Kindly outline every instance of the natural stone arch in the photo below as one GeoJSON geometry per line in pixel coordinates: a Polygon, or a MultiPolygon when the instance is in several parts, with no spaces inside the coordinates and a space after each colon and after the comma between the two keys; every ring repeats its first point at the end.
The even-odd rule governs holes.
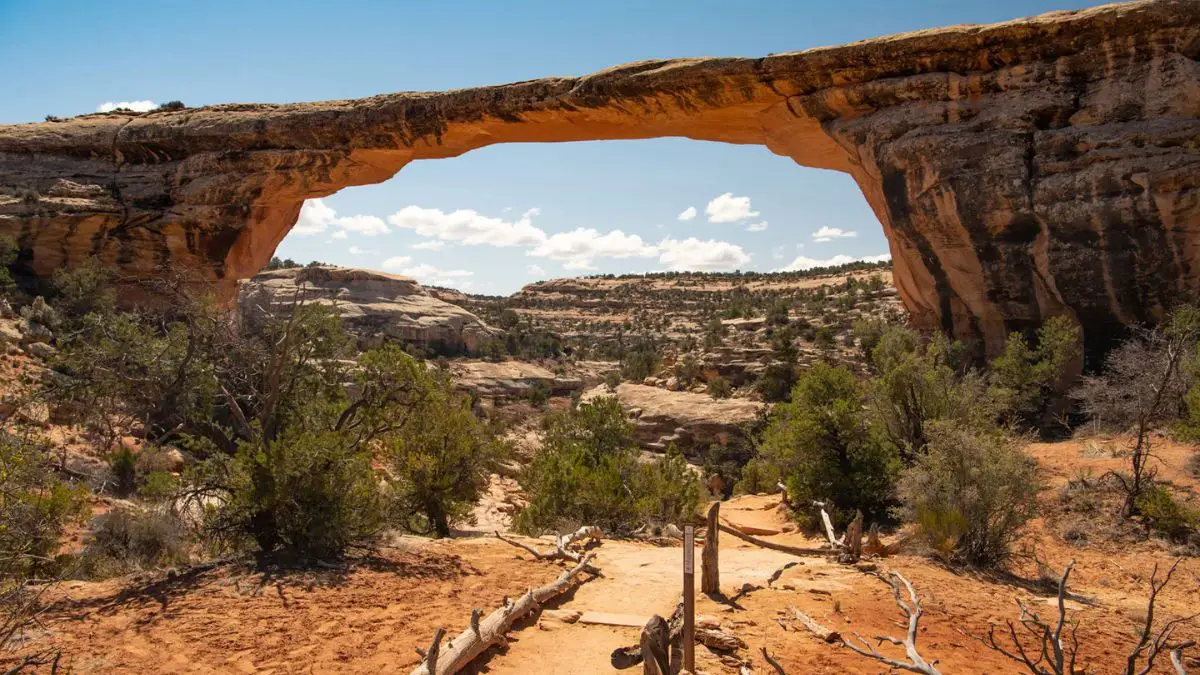
{"type": "Polygon", "coordinates": [[[688,59],[634,63],[580,78],[554,78],[435,94],[391,94],[361,100],[287,105],[225,105],[170,113],[89,115],[67,121],[0,127],[0,230],[18,234],[31,271],[40,275],[93,255],[117,265],[132,279],[160,274],[163,266],[185,267],[227,292],[263,265],[294,223],[304,200],[329,195],[346,186],[381,182],[414,160],[450,157],[496,143],[680,137],[764,146],[805,166],[845,171],[854,177],[884,228],[894,259],[896,284],[916,324],[981,338],[994,353],[1008,331],[1031,328],[1051,314],[1073,314],[1097,344],[1120,326],[1155,319],[1173,302],[1200,290],[1200,3],[1187,0],[1150,0],[997,24],[939,29],[756,59],[688,59]]]}

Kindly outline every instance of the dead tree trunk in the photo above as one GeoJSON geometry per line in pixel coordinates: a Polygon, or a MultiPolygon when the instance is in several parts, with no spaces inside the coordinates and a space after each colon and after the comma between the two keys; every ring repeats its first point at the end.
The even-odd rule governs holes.
{"type": "Polygon", "coordinates": [[[844,563],[854,563],[858,562],[862,555],[863,517],[862,511],[858,511],[855,518],[848,527],[846,532],[843,537],[842,552],[839,557],[840,561],[844,563]]]}
{"type": "Polygon", "coordinates": [[[659,616],[654,614],[643,628],[640,639],[643,669],[643,675],[671,675],[669,651],[670,631],[666,620],[659,616]]]}
{"type": "Polygon", "coordinates": [[[702,554],[702,568],[701,591],[707,594],[716,594],[720,592],[719,553],[719,537],[720,529],[718,521],[720,502],[718,501],[713,503],[708,512],[704,546],[702,554]]]}
{"type": "Polygon", "coordinates": [[[539,609],[544,602],[569,590],[574,584],[576,577],[587,569],[594,554],[588,554],[571,569],[563,572],[555,581],[530,591],[514,602],[506,598],[505,604],[480,622],[473,620],[471,625],[451,641],[438,654],[430,671],[430,660],[423,661],[410,675],[454,675],[493,645],[501,643],[514,622],[539,609]]]}

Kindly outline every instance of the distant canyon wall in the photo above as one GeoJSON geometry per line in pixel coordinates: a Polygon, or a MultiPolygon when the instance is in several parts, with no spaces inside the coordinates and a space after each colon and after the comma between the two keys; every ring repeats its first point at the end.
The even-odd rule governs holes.
{"type": "Polygon", "coordinates": [[[385,181],[413,160],[450,157],[496,143],[683,137],[764,146],[803,165],[852,174],[882,224],[894,259],[896,285],[916,324],[982,340],[993,353],[1009,331],[1030,329],[1049,316],[1068,313],[1079,321],[1091,346],[1101,346],[1124,326],[1156,320],[1173,303],[1200,291],[1200,1],[1152,0],[1046,15],[994,25],[943,28],[761,58],[681,59],[633,63],[579,78],[553,78],[442,93],[398,93],[357,100],[283,105],[235,104],[177,111],[97,114],[46,123],[0,126],[0,230],[18,237],[28,271],[41,276],[93,256],[117,266],[129,280],[150,279],[166,270],[186,271],[232,298],[236,281],[257,273],[295,222],[303,202],[351,186],[385,181]]]}

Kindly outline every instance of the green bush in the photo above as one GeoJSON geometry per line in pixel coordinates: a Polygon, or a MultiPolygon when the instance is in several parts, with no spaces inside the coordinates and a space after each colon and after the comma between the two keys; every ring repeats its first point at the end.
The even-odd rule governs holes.
{"type": "Polygon", "coordinates": [[[621,373],[623,378],[628,381],[639,383],[646,378],[654,375],[658,368],[660,361],[655,345],[650,342],[641,342],[625,353],[621,361],[621,373]]]}
{"type": "Polygon", "coordinates": [[[1037,332],[1036,346],[1031,346],[1021,333],[1012,333],[1005,345],[1004,352],[990,364],[991,369],[993,397],[1002,404],[1006,420],[1034,428],[1041,427],[1048,408],[1063,384],[1062,380],[1068,366],[1081,357],[1082,342],[1078,325],[1068,316],[1056,316],[1046,320],[1037,332]]]}
{"type": "Polygon", "coordinates": [[[636,496],[635,506],[638,513],[644,521],[680,524],[693,521],[697,515],[701,503],[704,498],[704,489],[694,471],[689,468],[685,459],[672,445],[663,458],[639,465],[633,479],[632,490],[636,496]]]}
{"type": "Polygon", "coordinates": [[[472,413],[470,399],[455,392],[450,381],[423,369],[411,371],[413,386],[421,390],[401,429],[382,439],[382,453],[394,478],[390,507],[393,519],[407,530],[423,534],[449,535],[451,525],[466,518],[485,489],[492,466],[501,453],[501,444],[472,413]]]}
{"type": "Polygon", "coordinates": [[[53,558],[59,546],[61,534],[66,526],[80,521],[86,513],[86,490],[83,486],[60,481],[52,474],[45,447],[29,439],[0,431],[0,586],[6,580],[22,577],[45,567],[48,560],[53,558]]]}
{"type": "Polygon", "coordinates": [[[109,455],[109,470],[112,475],[114,483],[114,491],[121,496],[127,496],[133,492],[136,486],[137,478],[137,472],[136,468],[137,456],[130,448],[125,445],[121,445],[109,455]]]}
{"type": "Polygon", "coordinates": [[[1138,495],[1136,506],[1148,527],[1168,539],[1177,542],[1185,542],[1196,533],[1200,525],[1200,511],[1175,499],[1167,488],[1160,484],[1151,484],[1138,495]]]}
{"type": "Polygon", "coordinates": [[[102,578],[188,562],[189,557],[182,523],[167,509],[150,509],[118,508],[97,518],[79,558],[77,574],[91,578],[102,578]]]}
{"type": "Polygon", "coordinates": [[[779,469],[769,462],[759,457],[755,457],[750,459],[742,469],[741,478],[734,487],[734,494],[746,494],[773,493],[777,491],[777,485],[781,480],[779,469]]]}
{"type": "Polygon", "coordinates": [[[1042,484],[1036,462],[1022,451],[1016,440],[996,430],[987,432],[952,422],[939,421],[929,425],[927,449],[905,473],[900,484],[900,493],[910,519],[917,523],[921,534],[933,548],[957,560],[978,565],[993,565],[1007,559],[1011,545],[1025,524],[1036,515],[1037,496],[1042,484]]]}
{"type": "Polygon", "coordinates": [[[52,280],[55,291],[53,302],[56,311],[68,326],[76,326],[84,316],[92,312],[109,313],[115,309],[116,295],[111,283],[113,272],[94,258],[90,258],[81,264],[70,267],[63,267],[55,270],[52,280]]]}
{"type": "Polygon", "coordinates": [[[802,375],[792,392],[790,401],[775,406],[759,443],[760,456],[779,470],[791,498],[798,503],[821,501],[832,504],[832,515],[841,526],[847,524],[859,509],[869,521],[885,521],[895,503],[894,490],[899,463],[895,449],[870,429],[863,411],[863,397],[860,387],[848,369],[819,362],[802,375]]]}
{"type": "Polygon", "coordinates": [[[604,377],[604,382],[609,391],[615,391],[622,381],[621,372],[613,370],[606,373],[604,377]]]}
{"type": "Polygon", "coordinates": [[[611,533],[629,532],[637,525],[638,513],[630,484],[638,470],[632,428],[615,398],[605,397],[581,405],[573,411],[551,418],[541,448],[521,474],[520,484],[529,497],[529,504],[517,514],[514,525],[521,532],[535,534],[551,530],[564,530],[581,525],[596,525],[611,533]]]}
{"type": "Polygon", "coordinates": [[[729,398],[732,394],[732,388],[728,380],[720,375],[710,379],[707,385],[707,392],[713,399],[724,399],[729,398]]]}

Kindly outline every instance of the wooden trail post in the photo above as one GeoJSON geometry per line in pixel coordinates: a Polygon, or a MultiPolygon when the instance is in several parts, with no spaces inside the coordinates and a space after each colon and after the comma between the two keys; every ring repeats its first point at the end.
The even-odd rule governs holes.
{"type": "Polygon", "coordinates": [[[719,515],[720,501],[712,503],[707,515],[707,526],[702,554],[702,569],[701,592],[708,594],[715,594],[720,592],[719,558],[719,545],[718,541],[720,529],[718,519],[719,515]]]}
{"type": "Polygon", "coordinates": [[[694,525],[685,525],[684,530],[683,599],[683,631],[682,635],[683,657],[683,668],[689,672],[695,672],[694,618],[695,612],[694,556],[695,536],[694,525]]]}

